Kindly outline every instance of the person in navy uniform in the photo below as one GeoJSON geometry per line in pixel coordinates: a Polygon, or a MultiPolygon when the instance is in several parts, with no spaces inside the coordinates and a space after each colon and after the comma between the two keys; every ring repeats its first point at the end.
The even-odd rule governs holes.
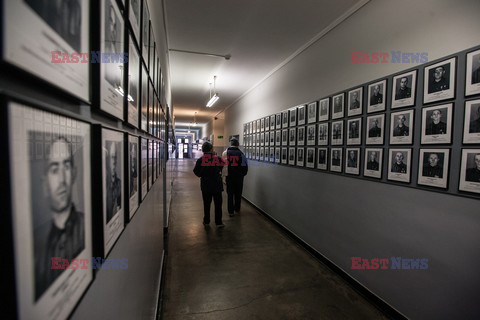
{"type": "Polygon", "coordinates": [[[441,121],[442,115],[441,109],[437,109],[432,112],[431,119],[432,121],[427,125],[426,130],[426,135],[431,135],[446,134],[447,132],[447,127],[446,123],[441,121]]]}
{"type": "Polygon", "coordinates": [[[393,136],[408,136],[409,134],[409,127],[405,125],[406,119],[405,115],[403,114],[401,115],[399,115],[397,119],[397,125],[394,129],[393,134],[393,136]]]}
{"type": "Polygon", "coordinates": [[[473,112],[473,108],[475,108],[475,106],[478,106],[476,112],[476,119],[471,121],[469,127],[469,133],[480,133],[480,104],[476,104],[472,109],[472,113],[473,112]]]}
{"type": "Polygon", "coordinates": [[[408,77],[402,77],[400,80],[400,85],[395,95],[395,100],[403,99],[412,97],[411,96],[411,89],[412,88],[408,87],[408,77]]]}
{"type": "Polygon", "coordinates": [[[369,130],[368,135],[370,138],[375,137],[381,137],[381,129],[378,125],[378,119],[376,118],[374,118],[371,123],[373,124],[369,130]]]}
{"type": "Polygon", "coordinates": [[[473,168],[468,168],[466,171],[466,181],[480,183],[480,152],[479,154],[475,154],[474,159],[475,163],[475,167],[473,168]]]}
{"type": "Polygon", "coordinates": [[[438,154],[436,153],[430,153],[427,162],[424,166],[423,168],[422,175],[426,177],[443,178],[443,169],[440,163],[440,158],[438,154]]]}
{"type": "Polygon", "coordinates": [[[447,90],[449,89],[449,81],[446,79],[445,74],[445,67],[443,66],[439,66],[434,69],[430,74],[429,85],[428,93],[432,93],[447,90]]]}
{"type": "Polygon", "coordinates": [[[369,159],[367,163],[367,169],[369,170],[378,171],[379,169],[379,164],[377,158],[377,153],[374,151],[370,152],[369,153],[369,159]]]}
{"type": "Polygon", "coordinates": [[[373,88],[373,93],[371,97],[370,98],[370,104],[371,106],[383,103],[383,95],[384,94],[380,93],[380,87],[379,85],[375,85],[373,88]]]}
{"type": "Polygon", "coordinates": [[[356,91],[355,90],[352,94],[352,99],[350,107],[351,111],[353,109],[358,109],[360,107],[360,103],[358,99],[358,92],[356,91]]]}
{"type": "Polygon", "coordinates": [[[396,173],[406,173],[407,171],[407,167],[405,163],[403,163],[404,157],[402,153],[401,152],[397,152],[395,156],[395,161],[392,166],[391,172],[396,173]]]}

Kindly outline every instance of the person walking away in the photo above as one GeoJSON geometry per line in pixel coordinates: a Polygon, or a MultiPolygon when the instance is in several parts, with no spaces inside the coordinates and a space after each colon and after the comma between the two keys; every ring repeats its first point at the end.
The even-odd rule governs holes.
{"type": "Polygon", "coordinates": [[[239,148],[239,140],[233,137],[230,142],[231,146],[224,151],[222,158],[227,160],[228,165],[226,174],[226,178],[228,202],[228,211],[230,216],[234,216],[234,212],[239,213],[240,211],[244,177],[247,175],[248,170],[248,166],[246,158],[243,152],[239,148]]]}

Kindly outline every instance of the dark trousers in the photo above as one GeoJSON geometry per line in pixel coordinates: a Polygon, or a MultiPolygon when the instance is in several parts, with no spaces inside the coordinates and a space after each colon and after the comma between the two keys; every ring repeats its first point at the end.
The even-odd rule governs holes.
{"type": "Polygon", "coordinates": [[[213,198],[215,209],[215,224],[217,225],[222,224],[222,193],[220,192],[214,193],[202,191],[203,200],[204,206],[204,223],[209,224],[210,222],[210,211],[212,199],[213,198]]]}
{"type": "Polygon", "coordinates": [[[241,202],[243,187],[243,177],[235,177],[227,176],[226,179],[227,188],[228,202],[228,211],[231,215],[234,211],[240,211],[241,202]]]}

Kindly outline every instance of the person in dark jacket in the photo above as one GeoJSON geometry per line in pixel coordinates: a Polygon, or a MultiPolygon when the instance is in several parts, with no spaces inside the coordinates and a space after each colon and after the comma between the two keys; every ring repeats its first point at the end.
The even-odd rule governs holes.
{"type": "Polygon", "coordinates": [[[231,140],[231,145],[222,155],[228,162],[226,181],[227,186],[228,204],[228,211],[230,216],[234,216],[234,212],[239,213],[240,211],[244,176],[246,176],[248,171],[248,167],[246,158],[242,151],[239,148],[239,141],[233,137],[231,140]]]}
{"type": "Polygon", "coordinates": [[[214,155],[212,143],[205,142],[202,146],[203,156],[197,160],[193,171],[196,176],[200,177],[202,196],[203,196],[204,210],[204,215],[203,224],[207,226],[210,222],[210,210],[212,199],[213,199],[215,207],[215,223],[217,227],[224,227],[222,220],[222,198],[223,186],[221,173],[224,165],[224,163],[220,157],[214,155]]]}

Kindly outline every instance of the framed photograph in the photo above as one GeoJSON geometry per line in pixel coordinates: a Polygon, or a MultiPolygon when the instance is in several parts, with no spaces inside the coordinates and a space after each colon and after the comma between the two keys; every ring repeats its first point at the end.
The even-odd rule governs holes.
{"type": "Polygon", "coordinates": [[[476,50],[467,54],[466,59],[466,76],[465,95],[468,96],[478,94],[480,94],[480,50],[476,50]]]}
{"type": "MultiPolygon", "coordinates": [[[[92,229],[91,150],[91,134],[90,125],[72,118],[30,107],[13,101],[8,101],[6,112],[1,115],[7,117],[9,125],[7,154],[10,164],[9,172],[10,178],[9,194],[4,195],[3,202],[11,202],[14,265],[18,319],[50,319],[53,312],[59,318],[66,319],[72,311],[93,279],[92,269],[51,268],[54,261],[62,265],[61,257],[71,262],[75,259],[92,259],[92,229]],[[56,294],[60,289],[63,294],[56,294]]],[[[9,214],[4,209],[3,214],[9,214]]]]}
{"type": "Polygon", "coordinates": [[[462,155],[460,177],[459,190],[464,191],[476,193],[480,193],[480,149],[462,149],[462,155]]]}
{"type": "Polygon", "coordinates": [[[289,147],[288,164],[291,165],[296,165],[296,151],[295,147],[289,147]]]}
{"type": "Polygon", "coordinates": [[[332,100],[333,102],[332,119],[344,118],[344,98],[345,94],[343,93],[342,93],[335,96],[333,96],[332,100]]]}
{"type": "Polygon", "coordinates": [[[332,122],[331,131],[332,129],[331,136],[331,145],[343,145],[343,120],[339,120],[341,121],[332,122]]]}
{"type": "Polygon", "coordinates": [[[361,143],[362,118],[356,118],[354,119],[349,119],[347,122],[348,133],[347,140],[347,145],[360,145],[361,143]]]}
{"type": "Polygon", "coordinates": [[[465,101],[464,131],[463,138],[463,143],[466,144],[480,143],[480,99],[477,100],[465,101]]]}
{"type": "Polygon", "coordinates": [[[132,218],[139,206],[139,181],[138,176],[139,168],[139,161],[138,161],[140,153],[139,150],[139,138],[136,136],[128,135],[128,162],[129,186],[129,220],[132,218]]]}
{"type": "MultiPolygon", "coordinates": [[[[53,1],[41,1],[27,0],[25,1],[5,1],[2,5],[3,23],[3,56],[6,61],[67,92],[86,102],[90,102],[90,65],[87,57],[80,55],[75,56],[71,53],[83,53],[90,52],[90,33],[89,29],[90,7],[90,0],[80,0],[67,2],[60,5],[53,1]],[[73,60],[79,63],[61,63],[64,59],[68,61],[73,60]]],[[[123,51],[107,51],[118,53],[123,51]]]]}
{"type": "Polygon", "coordinates": [[[261,118],[260,121],[260,131],[264,132],[265,130],[265,122],[264,118],[261,118]]]}
{"type": "Polygon", "coordinates": [[[391,109],[413,106],[415,105],[416,83],[417,73],[417,69],[409,72],[395,76],[393,77],[392,102],[391,109]]]}
{"type": "Polygon", "coordinates": [[[390,149],[389,152],[388,180],[398,181],[408,183],[410,183],[411,161],[411,149],[390,149]]]}
{"type": "MultiPolygon", "coordinates": [[[[269,140],[270,141],[269,145],[271,146],[275,146],[275,131],[271,131],[270,133],[269,140]]],[[[280,144],[281,143],[278,143],[278,147],[280,144]]],[[[280,138],[280,133],[279,136],[280,138]]]]}
{"type": "Polygon", "coordinates": [[[277,148],[271,147],[270,150],[271,162],[278,163],[280,162],[280,149],[278,146],[277,148]]]}
{"type": "Polygon", "coordinates": [[[270,130],[274,130],[276,129],[275,126],[275,115],[271,115],[270,118],[270,130]]]}
{"type": "Polygon", "coordinates": [[[265,133],[263,132],[261,133],[260,134],[260,146],[265,146],[265,133]]]}
{"type": "Polygon", "coordinates": [[[147,181],[148,175],[147,169],[148,161],[148,140],[142,137],[141,140],[141,171],[141,194],[142,200],[144,199],[148,191],[148,185],[147,181]]]}
{"type": "Polygon", "coordinates": [[[289,126],[292,127],[296,126],[297,124],[297,107],[295,107],[289,110],[289,126]]]}
{"type": "Polygon", "coordinates": [[[329,120],[329,108],[330,110],[329,104],[330,100],[329,98],[325,98],[319,101],[319,114],[318,121],[325,121],[329,120]]]}
{"type": "Polygon", "coordinates": [[[297,158],[296,165],[299,166],[303,167],[304,165],[304,148],[302,147],[298,148],[297,149],[297,158]]]}
{"type": "Polygon", "coordinates": [[[261,120],[259,119],[256,120],[257,128],[256,126],[257,130],[257,133],[260,133],[261,131],[261,120]]]}
{"type": "Polygon", "coordinates": [[[366,145],[383,145],[384,141],[385,118],[385,114],[380,114],[367,117],[367,124],[366,145]]]}
{"type": "Polygon", "coordinates": [[[149,80],[149,99],[148,116],[148,120],[147,125],[149,134],[154,135],[154,127],[155,119],[154,114],[155,110],[156,98],[155,94],[153,90],[153,86],[151,82],[149,80]]]}
{"type": "Polygon", "coordinates": [[[287,110],[282,112],[282,128],[288,128],[289,124],[289,111],[287,110]]]}
{"type": "Polygon", "coordinates": [[[139,117],[140,97],[139,87],[140,83],[140,67],[139,54],[134,44],[130,35],[129,53],[128,68],[128,94],[127,98],[128,104],[128,123],[138,128],[139,124],[138,115],[139,117]]]}
{"type": "Polygon", "coordinates": [[[312,125],[308,125],[307,128],[307,145],[310,146],[315,145],[316,143],[316,125],[314,124],[312,125]]]}
{"type": "Polygon", "coordinates": [[[298,125],[305,125],[306,121],[306,110],[305,105],[302,105],[298,107],[298,125]]]}
{"type": "MultiPolygon", "coordinates": [[[[124,120],[124,96],[127,91],[124,82],[124,64],[122,58],[108,63],[100,63],[100,109],[114,116],[119,119],[124,120]]],[[[120,54],[124,51],[124,22],[120,11],[115,0],[102,0],[101,11],[101,42],[100,44],[101,52],[120,54]]]]}
{"type": "Polygon", "coordinates": [[[142,56],[148,69],[149,63],[149,44],[150,16],[148,6],[148,2],[145,0],[143,2],[143,10],[142,31],[142,56]]]}
{"type": "MultiPolygon", "coordinates": [[[[263,147],[260,148],[259,161],[264,161],[265,159],[265,154],[264,150],[265,151],[263,147]]],[[[267,149],[267,154],[268,152],[268,147],[267,149]]],[[[267,156],[268,158],[268,155],[267,156]]]]}
{"type": "Polygon", "coordinates": [[[243,127],[243,135],[246,136],[244,135],[248,134],[247,129],[247,124],[244,124],[243,127]]]}
{"type": "Polygon", "coordinates": [[[328,145],[329,137],[329,130],[328,126],[329,126],[328,122],[326,123],[322,123],[318,124],[318,139],[317,144],[322,146],[324,145],[328,145]]]}
{"type": "Polygon", "coordinates": [[[287,143],[291,146],[295,146],[296,142],[296,133],[297,129],[295,128],[290,128],[289,131],[289,143],[287,143]]]}
{"type": "Polygon", "coordinates": [[[297,131],[297,145],[300,146],[304,146],[305,144],[305,126],[301,126],[303,127],[298,127],[297,131]]]}
{"type": "Polygon", "coordinates": [[[275,144],[276,146],[285,145],[287,145],[288,137],[288,130],[285,131],[287,132],[285,135],[285,140],[284,139],[283,131],[277,130],[275,132],[275,144]],[[284,145],[284,140],[285,142],[285,144],[284,145]],[[281,134],[282,132],[282,136],[281,134]]]}
{"type": "Polygon", "coordinates": [[[264,130],[266,131],[270,131],[270,117],[268,116],[264,118],[264,130]]]}
{"type": "Polygon", "coordinates": [[[282,115],[283,114],[279,113],[277,114],[276,115],[276,127],[274,128],[278,129],[281,129],[282,127],[282,115]]]}
{"type": "Polygon", "coordinates": [[[441,105],[423,108],[422,111],[422,131],[421,144],[444,144],[451,143],[452,132],[453,104],[451,103],[449,104],[441,105]]]}
{"type": "Polygon", "coordinates": [[[423,102],[428,103],[455,98],[455,85],[456,63],[456,57],[450,59],[425,67],[424,72],[424,95],[423,102]]]}
{"type": "Polygon", "coordinates": [[[447,189],[449,166],[449,149],[420,149],[419,161],[418,184],[447,189]]]}
{"type": "Polygon", "coordinates": [[[281,150],[281,164],[287,164],[288,162],[288,148],[286,147],[282,147],[281,150]]]}
{"type": "Polygon", "coordinates": [[[142,63],[141,71],[142,69],[141,82],[142,86],[141,103],[141,124],[140,122],[141,129],[145,132],[147,132],[148,128],[147,124],[148,118],[148,102],[149,104],[148,95],[148,76],[147,71],[143,64],[142,63]]]}
{"type": "Polygon", "coordinates": [[[311,103],[309,103],[307,107],[307,121],[309,124],[314,123],[317,121],[317,101],[311,103]]]}
{"type": "Polygon", "coordinates": [[[381,81],[373,83],[368,86],[368,102],[367,113],[370,113],[384,111],[386,108],[386,95],[387,79],[381,81]]]}
{"type": "Polygon", "coordinates": [[[315,168],[315,148],[306,148],[306,167],[311,168],[315,168]]]}
{"type": "Polygon", "coordinates": [[[337,172],[342,172],[342,156],[343,148],[331,148],[331,152],[330,167],[330,171],[337,172]]]}
{"type": "MultiPolygon", "coordinates": [[[[281,145],[284,146],[288,145],[288,135],[289,131],[288,129],[284,129],[280,131],[282,132],[281,140],[281,145]]],[[[277,132],[279,132],[278,130],[277,132]]]]}
{"type": "Polygon", "coordinates": [[[346,150],[345,169],[345,173],[349,174],[358,175],[359,175],[360,169],[359,171],[360,165],[360,148],[347,148],[346,150]]]}
{"type": "Polygon", "coordinates": [[[363,87],[360,87],[355,89],[348,92],[348,116],[361,115],[363,110],[363,104],[362,106],[363,98],[363,87]]]}
{"type": "MultiPolygon", "coordinates": [[[[270,146],[270,132],[268,131],[266,132],[265,133],[265,146],[270,146]]],[[[273,144],[272,146],[274,146],[273,144]]],[[[272,133],[273,135],[273,132],[272,133]]]]}
{"type": "Polygon", "coordinates": [[[414,110],[407,110],[401,112],[391,113],[390,138],[390,144],[413,144],[413,136],[414,110]]]}
{"type": "Polygon", "coordinates": [[[365,159],[364,172],[364,176],[380,179],[382,178],[382,174],[383,152],[383,148],[365,148],[365,159]]]}
{"type": "Polygon", "coordinates": [[[154,32],[153,31],[153,26],[150,22],[149,33],[149,75],[153,82],[155,71],[155,60],[156,62],[155,53],[155,45],[156,45],[154,32]]]}
{"type": "Polygon", "coordinates": [[[124,180],[124,155],[123,151],[124,139],[123,133],[118,131],[102,128],[102,148],[103,152],[102,163],[102,169],[103,173],[102,177],[103,199],[103,206],[104,256],[107,256],[116,241],[120,235],[124,228],[124,180]]]}
{"type": "Polygon", "coordinates": [[[141,20],[140,16],[141,14],[141,0],[130,0],[130,3],[129,18],[135,38],[135,39],[139,45],[140,44],[140,40],[141,20]]]}
{"type": "Polygon", "coordinates": [[[328,149],[326,148],[318,148],[317,150],[318,154],[317,159],[317,169],[323,170],[327,170],[328,168],[328,149]]]}
{"type": "Polygon", "coordinates": [[[253,122],[253,133],[257,133],[257,123],[255,119],[253,122]]]}

